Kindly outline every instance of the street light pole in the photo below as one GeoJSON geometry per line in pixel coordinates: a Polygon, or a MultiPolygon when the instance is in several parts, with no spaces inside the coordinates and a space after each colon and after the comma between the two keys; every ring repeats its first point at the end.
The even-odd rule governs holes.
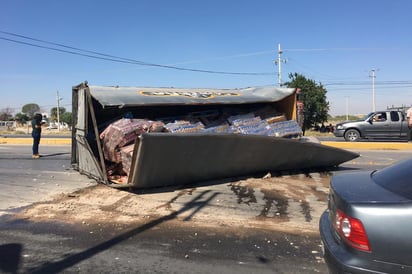
{"type": "Polygon", "coordinates": [[[278,56],[276,61],[275,59],[275,63],[278,67],[278,86],[281,87],[282,87],[282,66],[281,68],[282,62],[285,63],[288,61],[286,59],[282,59],[282,56],[281,58],[283,51],[281,50],[281,46],[279,42],[278,47],[278,56]]]}
{"type": "Polygon", "coordinates": [[[348,98],[350,97],[346,96],[345,95],[346,103],[346,121],[350,120],[348,118],[348,108],[349,110],[348,103],[348,98]]]}
{"type": "Polygon", "coordinates": [[[372,74],[370,77],[372,78],[372,107],[374,113],[376,110],[375,92],[375,82],[376,74],[375,76],[376,69],[373,69],[371,70],[372,74]]]}
{"type": "Polygon", "coordinates": [[[57,126],[59,132],[60,130],[60,115],[59,111],[60,113],[59,107],[60,109],[59,104],[59,103],[61,99],[59,96],[59,92],[57,90],[57,121],[58,125],[57,126]]]}

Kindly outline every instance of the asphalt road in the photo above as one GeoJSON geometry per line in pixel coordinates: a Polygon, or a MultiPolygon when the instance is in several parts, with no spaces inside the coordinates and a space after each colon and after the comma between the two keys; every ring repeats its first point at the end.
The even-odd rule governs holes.
{"type": "Polygon", "coordinates": [[[213,230],[203,229],[185,229],[173,227],[166,222],[155,222],[140,226],[126,228],[106,225],[97,227],[90,226],[86,229],[74,226],[49,223],[45,225],[3,220],[0,233],[0,272],[5,273],[246,273],[326,273],[326,267],[319,258],[319,238],[314,237],[268,231],[244,229],[237,233],[230,230],[217,232],[213,230]]]}
{"type": "MultiPolygon", "coordinates": [[[[71,170],[69,166],[70,146],[41,146],[40,151],[43,157],[39,159],[31,159],[30,145],[0,145],[0,167],[2,192],[0,197],[2,214],[0,218],[0,273],[178,273],[323,273],[327,270],[320,257],[319,239],[317,235],[297,235],[290,233],[268,231],[261,229],[222,227],[219,230],[186,226],[174,226],[171,215],[135,226],[129,226],[112,223],[79,226],[69,222],[54,222],[52,218],[47,222],[32,222],[22,219],[15,219],[13,214],[38,201],[50,200],[55,194],[63,192],[67,193],[94,184],[90,179],[71,170]]],[[[198,206],[198,202],[193,202],[192,206],[198,206]]]]}
{"type": "Polygon", "coordinates": [[[64,192],[71,192],[95,184],[95,182],[80,174],[72,169],[70,163],[70,146],[66,145],[62,146],[50,146],[44,145],[40,146],[41,159],[32,159],[31,146],[25,145],[0,145],[0,162],[1,186],[2,190],[0,193],[0,215],[6,213],[11,209],[29,205],[40,200],[47,199],[57,194],[64,192]]]}
{"type": "MultiPolygon", "coordinates": [[[[70,145],[41,145],[40,152],[44,157],[37,159],[31,159],[30,145],[14,145],[2,144],[0,148],[0,172],[1,176],[0,213],[0,273],[188,273],[327,273],[326,267],[321,258],[320,251],[320,240],[316,233],[300,234],[278,231],[237,227],[221,227],[217,230],[188,225],[183,227],[174,225],[170,215],[141,224],[131,226],[109,223],[79,226],[68,222],[55,222],[52,217],[48,222],[32,222],[27,220],[14,218],[15,213],[36,202],[48,200],[60,193],[69,193],[82,188],[95,185],[94,181],[70,169],[70,145]]],[[[409,150],[394,150],[354,148],[353,150],[360,153],[361,157],[343,164],[334,173],[381,168],[412,156],[409,150]]],[[[193,206],[199,206],[194,196],[187,204],[193,206]]],[[[216,186],[221,192],[225,187],[216,186]]]]}
{"type": "MultiPolygon", "coordinates": [[[[70,157],[71,149],[70,145],[55,145],[54,140],[49,144],[41,144],[40,151],[43,157],[38,161],[31,159],[31,147],[26,144],[20,145],[0,144],[0,168],[2,192],[0,194],[0,215],[6,213],[9,209],[22,207],[43,199],[47,199],[57,194],[64,192],[71,192],[81,188],[96,184],[96,182],[80,174],[76,171],[72,170],[70,163],[70,157]]],[[[341,165],[342,170],[365,169],[379,168],[393,163],[399,160],[412,156],[412,144],[402,143],[358,143],[354,144],[344,142],[341,146],[349,145],[352,147],[347,148],[360,154],[361,157],[341,165]]],[[[332,145],[338,146],[340,145],[332,142],[332,145]]]]}

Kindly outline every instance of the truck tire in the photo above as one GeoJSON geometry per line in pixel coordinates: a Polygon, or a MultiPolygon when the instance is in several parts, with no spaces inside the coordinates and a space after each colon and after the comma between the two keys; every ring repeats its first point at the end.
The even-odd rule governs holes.
{"type": "Polygon", "coordinates": [[[354,142],[354,141],[358,141],[360,138],[360,134],[358,130],[354,129],[350,129],[346,131],[344,135],[344,139],[347,141],[354,142]]]}

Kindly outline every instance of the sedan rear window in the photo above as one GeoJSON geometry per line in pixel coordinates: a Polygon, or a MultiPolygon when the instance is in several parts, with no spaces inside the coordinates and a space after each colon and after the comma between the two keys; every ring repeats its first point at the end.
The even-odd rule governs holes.
{"type": "Polygon", "coordinates": [[[405,198],[412,200],[412,159],[408,159],[397,163],[393,165],[380,170],[373,173],[372,176],[373,179],[377,184],[394,193],[405,198]]]}

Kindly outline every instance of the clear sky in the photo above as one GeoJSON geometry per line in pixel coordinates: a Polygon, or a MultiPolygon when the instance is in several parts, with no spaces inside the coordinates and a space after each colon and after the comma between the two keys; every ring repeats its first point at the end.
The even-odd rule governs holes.
{"type": "Polygon", "coordinates": [[[278,85],[277,67],[275,63],[279,43],[283,49],[282,58],[288,61],[282,64],[282,80],[287,82],[289,73],[299,73],[323,85],[327,90],[327,99],[330,103],[330,115],[336,115],[369,113],[373,107],[373,78],[375,82],[376,109],[384,109],[388,106],[412,105],[412,76],[411,72],[412,54],[412,0],[284,0],[120,0],[116,1],[100,0],[1,0],[0,6],[0,110],[11,107],[17,114],[26,103],[37,103],[46,112],[57,105],[57,91],[61,99],[59,104],[71,112],[71,87],[86,80],[92,85],[203,88],[240,88],[252,86],[278,85]]]}

